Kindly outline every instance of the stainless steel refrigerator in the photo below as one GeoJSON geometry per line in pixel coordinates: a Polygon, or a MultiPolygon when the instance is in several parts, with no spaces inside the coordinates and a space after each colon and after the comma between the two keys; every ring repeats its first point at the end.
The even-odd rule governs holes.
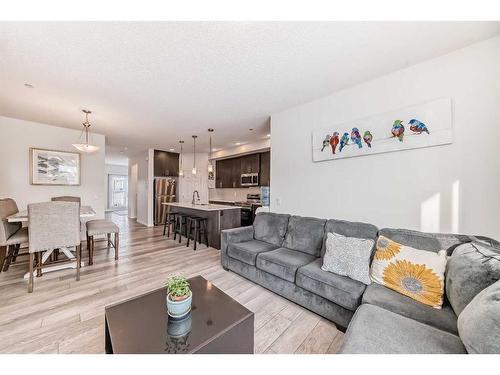
{"type": "Polygon", "coordinates": [[[154,210],[153,208],[154,225],[163,225],[167,213],[170,208],[162,203],[164,203],[177,201],[176,197],[177,195],[177,178],[169,177],[155,177],[154,182],[154,210]]]}

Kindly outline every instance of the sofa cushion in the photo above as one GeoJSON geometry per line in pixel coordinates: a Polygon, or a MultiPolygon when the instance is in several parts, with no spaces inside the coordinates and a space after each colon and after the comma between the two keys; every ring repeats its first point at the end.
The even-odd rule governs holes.
{"type": "Polygon", "coordinates": [[[468,352],[478,354],[500,354],[500,281],[497,282],[480,292],[464,309],[458,318],[458,330],[461,338],[468,352]]]}
{"type": "Polygon", "coordinates": [[[297,251],[284,248],[279,248],[270,252],[261,253],[257,256],[256,267],[269,273],[291,282],[295,282],[295,278],[297,269],[302,266],[312,262],[316,259],[314,256],[297,251]]]}
{"type": "Polygon", "coordinates": [[[438,253],[417,249],[397,243],[383,236],[379,236],[376,246],[376,250],[370,271],[371,280],[385,286],[414,299],[420,302],[434,307],[440,309],[442,306],[444,298],[444,278],[447,260],[446,251],[443,250],[438,253]]]}
{"type": "Polygon", "coordinates": [[[475,296],[484,289],[500,279],[500,250],[475,240],[474,242],[463,244],[457,247],[449,259],[447,264],[446,283],[446,292],[451,305],[458,316],[475,296]]]}
{"type": "Polygon", "coordinates": [[[318,259],[313,262],[301,267],[297,271],[296,280],[296,284],[303,288],[343,307],[353,311],[360,305],[362,295],[366,286],[362,283],[345,276],[341,276],[321,269],[322,259],[318,259]]]}
{"type": "Polygon", "coordinates": [[[279,247],[281,246],[286,232],[290,215],[262,212],[256,215],[253,225],[254,229],[254,238],[258,240],[270,243],[279,247]]]}
{"type": "Polygon", "coordinates": [[[351,354],[433,354],[453,353],[462,354],[466,351],[459,337],[452,334],[397,314],[374,305],[363,304],[356,311],[344,337],[344,341],[340,353],[351,354]]]}
{"type": "Polygon", "coordinates": [[[323,260],[322,270],[334,273],[342,276],[346,276],[363,283],[367,285],[371,284],[370,275],[370,260],[374,244],[374,241],[370,239],[363,239],[343,236],[336,233],[327,233],[326,247],[327,249],[324,255],[323,260]]]}
{"type": "Polygon", "coordinates": [[[282,246],[291,249],[304,252],[314,256],[319,257],[323,241],[324,229],[326,221],[327,220],[307,217],[293,216],[289,219],[286,236],[282,246]]]}
{"type": "Polygon", "coordinates": [[[276,246],[263,241],[255,240],[245,242],[237,243],[229,243],[227,252],[229,256],[233,258],[241,261],[250,265],[255,266],[256,262],[256,258],[259,253],[265,252],[273,250],[277,248],[276,246]]]}
{"type": "Polygon", "coordinates": [[[379,231],[379,234],[403,245],[423,250],[437,252],[441,250],[446,250],[449,256],[457,246],[463,243],[469,242],[475,237],[464,235],[436,233],[427,233],[418,231],[403,229],[384,228],[379,231]]]}
{"type": "MultiPolygon", "coordinates": [[[[364,223],[358,222],[352,222],[340,220],[331,219],[326,222],[325,227],[325,233],[337,233],[344,236],[348,237],[352,237],[364,239],[371,239],[376,241],[377,237],[378,229],[377,227],[371,224],[364,223]]],[[[322,246],[321,252],[321,256],[325,255],[326,247],[326,236],[324,236],[322,246]]]]}
{"type": "Polygon", "coordinates": [[[457,334],[457,317],[450,305],[446,301],[441,309],[436,309],[430,306],[421,303],[390,289],[376,283],[373,283],[366,288],[362,298],[363,303],[375,305],[398,314],[429,325],[442,330],[455,334],[457,334]]]}

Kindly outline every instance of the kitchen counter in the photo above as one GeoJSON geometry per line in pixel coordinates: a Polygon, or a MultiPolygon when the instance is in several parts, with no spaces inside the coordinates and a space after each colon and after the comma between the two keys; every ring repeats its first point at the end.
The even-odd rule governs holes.
{"type": "Polygon", "coordinates": [[[236,228],[241,226],[241,207],[216,204],[194,204],[186,202],[167,202],[161,204],[169,206],[171,212],[176,212],[188,216],[193,216],[205,218],[207,219],[208,242],[209,246],[218,249],[221,247],[221,231],[227,229],[236,228]]]}
{"type": "Polygon", "coordinates": [[[198,203],[193,205],[192,203],[184,202],[173,202],[169,203],[162,203],[165,205],[169,205],[173,207],[178,207],[187,208],[205,211],[211,211],[230,210],[239,209],[242,207],[236,206],[231,206],[227,205],[215,204],[204,203],[202,204],[198,203]]]}

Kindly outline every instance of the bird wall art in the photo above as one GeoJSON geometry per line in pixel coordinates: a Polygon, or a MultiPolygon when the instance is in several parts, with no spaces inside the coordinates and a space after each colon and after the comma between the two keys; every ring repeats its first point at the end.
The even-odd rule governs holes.
{"type": "Polygon", "coordinates": [[[447,144],[452,143],[451,98],[443,98],[385,113],[337,125],[333,125],[322,130],[314,131],[312,135],[313,147],[313,162],[367,155],[447,144]]]}

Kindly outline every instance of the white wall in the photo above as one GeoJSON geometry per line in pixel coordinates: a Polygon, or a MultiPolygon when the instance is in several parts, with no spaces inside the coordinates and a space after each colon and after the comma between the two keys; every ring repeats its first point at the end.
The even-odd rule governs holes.
{"type": "Polygon", "coordinates": [[[129,170],[128,177],[129,175],[128,188],[128,217],[131,219],[137,219],[137,197],[138,175],[138,167],[137,160],[133,163],[129,164],[129,170]]]}
{"type": "Polygon", "coordinates": [[[151,178],[149,169],[149,149],[142,152],[129,158],[129,203],[131,206],[129,210],[129,217],[134,218],[134,212],[138,222],[144,225],[152,225],[152,215],[149,214],[152,195],[150,180],[151,178]],[[133,175],[132,167],[137,164],[137,176],[133,175]]]}
{"type": "Polygon", "coordinates": [[[105,209],[108,210],[113,211],[109,207],[109,175],[123,175],[127,176],[128,174],[129,167],[125,165],[107,164],[105,164],[105,177],[104,175],[106,192],[105,197],[105,209]]]}
{"type": "Polygon", "coordinates": [[[488,235],[500,239],[500,84],[500,36],[336,93],[332,95],[274,115],[271,119],[272,138],[271,167],[271,211],[370,222],[380,227],[398,227],[434,231],[467,233],[488,235]],[[389,111],[439,97],[451,97],[454,132],[454,143],[450,145],[316,163],[312,163],[311,132],[326,126],[389,111]]]}
{"type": "Polygon", "coordinates": [[[81,131],[58,127],[6,117],[0,117],[0,198],[10,197],[16,200],[19,209],[26,209],[29,203],[48,201],[54,196],[65,195],[81,196],[83,205],[91,205],[100,219],[104,217],[106,190],[103,178],[105,161],[105,136],[97,134],[92,134],[92,143],[101,148],[97,152],[90,154],[81,153],[81,186],[58,186],[30,185],[29,147],[34,147],[74,152],[78,151],[71,145],[78,142],[81,131]]]}

